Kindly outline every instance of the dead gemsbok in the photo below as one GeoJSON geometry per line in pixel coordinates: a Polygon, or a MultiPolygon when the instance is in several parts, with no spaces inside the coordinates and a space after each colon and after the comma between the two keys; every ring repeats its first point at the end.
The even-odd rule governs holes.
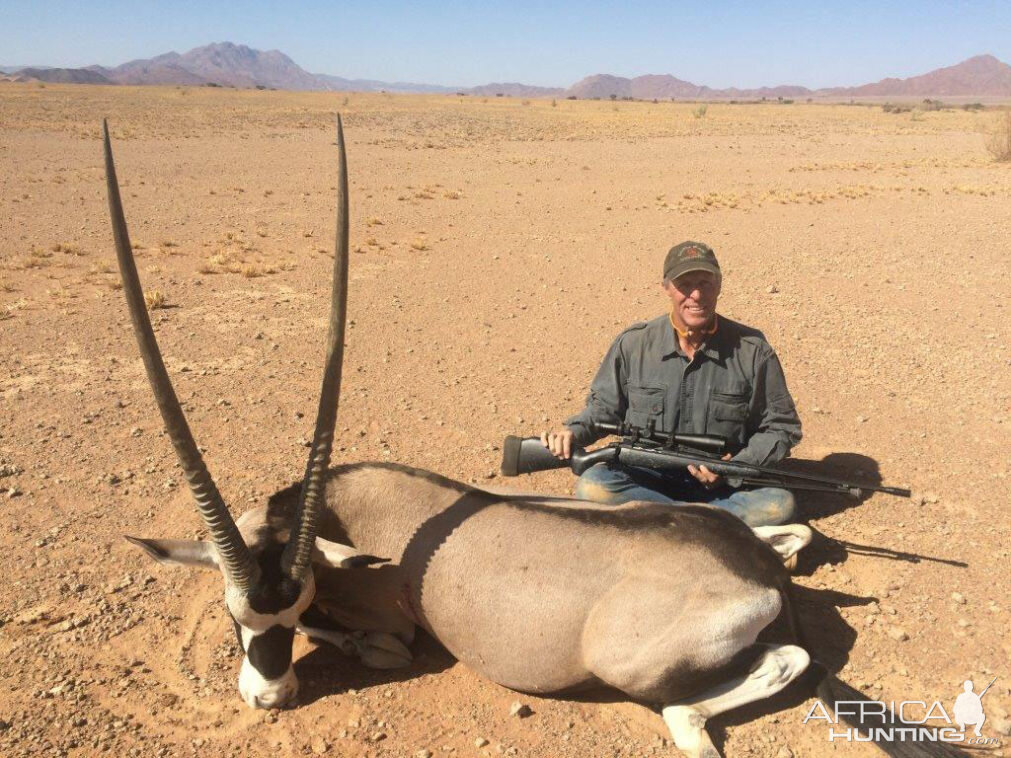
{"type": "Polygon", "coordinates": [[[147,314],[121,206],[107,126],[104,139],[110,209],[124,289],[143,360],[165,424],[210,537],[210,542],[127,538],[161,562],[218,568],[225,579],[225,601],[244,652],[237,685],[249,706],[273,709],[291,701],[298,688],[291,661],[295,631],[333,643],[374,668],[408,665],[414,628],[419,624],[469,667],[507,687],[531,693],[551,693],[607,684],[636,701],[660,708],[677,746],[694,757],[718,755],[704,727],[707,718],[776,693],[800,675],[810,663],[808,653],[797,645],[757,644],[758,636],[783,610],[790,580],[781,562],[811,539],[806,526],[768,527],[753,531],[728,513],[704,506],[675,508],[642,502],[612,508],[564,498],[495,493],[405,466],[380,463],[329,466],[338,406],[346,310],[348,258],[348,191],[343,132],[338,118],[337,236],[327,350],[317,421],[304,479],[234,522],[206,468],[165,370],[147,314]]]}

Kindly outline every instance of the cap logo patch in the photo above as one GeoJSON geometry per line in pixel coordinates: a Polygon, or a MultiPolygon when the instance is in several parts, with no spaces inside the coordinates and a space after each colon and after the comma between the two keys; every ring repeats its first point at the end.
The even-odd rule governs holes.
{"type": "Polygon", "coordinates": [[[701,252],[698,248],[693,246],[685,249],[682,254],[682,258],[691,259],[695,259],[703,257],[701,252]]]}

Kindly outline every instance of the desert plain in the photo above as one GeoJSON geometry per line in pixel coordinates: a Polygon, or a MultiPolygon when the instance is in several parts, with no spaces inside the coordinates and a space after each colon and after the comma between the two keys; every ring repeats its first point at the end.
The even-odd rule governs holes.
{"type": "MultiPolygon", "coordinates": [[[[158,566],[126,542],[121,535],[193,538],[204,534],[149,390],[120,289],[107,210],[99,126],[108,116],[132,241],[162,351],[193,430],[226,501],[237,515],[301,476],[317,403],[334,241],[335,113],[344,114],[351,185],[351,286],[343,388],[334,461],[393,460],[473,483],[568,493],[575,478],[561,471],[510,482],[497,474],[505,434],[536,434],[578,411],[604,351],[623,327],[665,312],[658,280],[665,250],[686,238],[713,245],[726,271],[720,313],[762,329],[780,356],[805,429],[793,464],[820,473],[911,487],[914,498],[798,495],[802,516],[820,535],[799,562],[799,610],[814,656],[873,699],[953,702],[965,679],[989,683],[984,734],[1006,744],[1011,695],[1011,561],[1007,513],[1011,412],[1011,265],[1008,261],[1011,166],[993,161],[983,142],[995,114],[957,109],[887,113],[879,106],[806,103],[696,104],[7,84],[0,92],[0,508],[4,578],[0,598],[0,754],[13,757],[70,755],[609,756],[677,755],[659,717],[639,705],[518,695],[478,677],[421,634],[409,669],[375,672],[327,647],[297,638],[298,707],[262,713],[245,707],[236,690],[239,656],[217,575],[158,566]],[[526,719],[509,715],[516,700],[533,710],[526,719]]],[[[870,746],[829,742],[825,723],[803,723],[815,695],[798,688],[710,722],[715,739],[728,756],[873,755],[870,746]]]]}

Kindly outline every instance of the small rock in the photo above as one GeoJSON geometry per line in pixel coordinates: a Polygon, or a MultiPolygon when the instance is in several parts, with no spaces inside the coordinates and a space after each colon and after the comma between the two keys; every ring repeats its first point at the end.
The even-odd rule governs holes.
{"type": "Polygon", "coordinates": [[[858,415],[856,418],[856,422],[859,424],[860,423],[865,423],[868,419],[862,415],[858,415]]]}
{"type": "Polygon", "coordinates": [[[24,493],[16,486],[11,486],[7,491],[8,497],[12,499],[20,496],[24,493]]]}
{"type": "Polygon", "coordinates": [[[526,718],[533,714],[532,709],[527,705],[519,701],[512,702],[509,712],[511,716],[522,718],[526,718]]]}
{"type": "Polygon", "coordinates": [[[378,731],[371,735],[370,740],[373,742],[379,742],[387,738],[387,734],[382,731],[378,731]]]}
{"type": "Polygon", "coordinates": [[[489,741],[482,737],[478,737],[474,743],[476,748],[482,748],[488,745],[489,741]]]}
{"type": "Polygon", "coordinates": [[[11,725],[10,723],[4,720],[0,720],[0,732],[5,732],[10,729],[11,725]]]}
{"type": "Polygon", "coordinates": [[[961,593],[957,592],[951,592],[951,599],[956,603],[962,605],[966,604],[966,599],[961,593]]]}
{"type": "Polygon", "coordinates": [[[779,288],[775,285],[771,285],[767,288],[766,292],[769,294],[775,294],[779,293],[779,288]]]}
{"type": "Polygon", "coordinates": [[[786,746],[782,746],[776,754],[777,758],[793,758],[793,754],[790,748],[786,746]]]}
{"type": "Polygon", "coordinates": [[[888,636],[897,641],[905,641],[909,639],[909,635],[902,629],[898,627],[890,627],[888,630],[888,636]]]}
{"type": "Polygon", "coordinates": [[[14,476],[23,473],[23,469],[15,464],[5,463],[0,463],[0,478],[14,476]]]}
{"type": "Polygon", "coordinates": [[[936,493],[932,492],[927,492],[923,494],[923,498],[925,502],[931,504],[935,504],[939,501],[939,497],[936,493]]]}
{"type": "Polygon", "coordinates": [[[317,755],[322,755],[326,753],[329,748],[329,744],[321,737],[316,737],[311,743],[310,747],[313,753],[317,755]]]}
{"type": "Polygon", "coordinates": [[[415,753],[415,758],[432,758],[432,752],[427,749],[421,749],[415,753]]]}

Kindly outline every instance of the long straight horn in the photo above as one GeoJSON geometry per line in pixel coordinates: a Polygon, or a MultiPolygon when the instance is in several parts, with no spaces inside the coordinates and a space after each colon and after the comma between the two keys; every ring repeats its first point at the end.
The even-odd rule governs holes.
{"type": "Polygon", "coordinates": [[[115,171],[107,122],[103,119],[104,152],[109,203],[117,256],[127,302],[143,362],[165,425],[199,510],[224,563],[224,569],[232,583],[247,593],[254,585],[260,571],[241,536],[206,467],[188,426],[164,365],[149,319],[129,239],[115,171]]]}
{"type": "Polygon", "coordinates": [[[302,488],[300,494],[293,528],[282,558],[282,567],[293,579],[299,579],[308,567],[316,535],[326,482],[326,473],[330,460],[339,402],[347,304],[349,246],[348,184],[345,146],[341,118],[337,117],[338,172],[337,197],[337,228],[327,352],[315,430],[302,488]]]}

